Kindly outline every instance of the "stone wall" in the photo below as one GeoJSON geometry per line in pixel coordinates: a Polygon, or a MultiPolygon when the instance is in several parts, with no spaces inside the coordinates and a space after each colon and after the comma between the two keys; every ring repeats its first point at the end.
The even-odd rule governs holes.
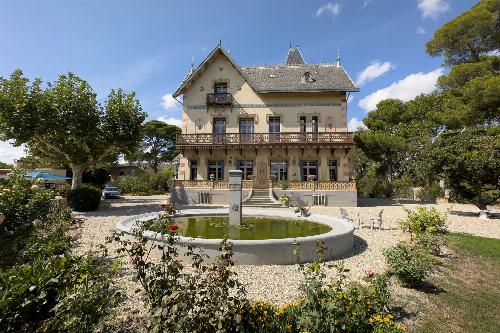
{"type": "MultiPolygon", "coordinates": [[[[228,196],[229,192],[227,189],[217,189],[185,188],[173,188],[171,194],[171,200],[175,203],[179,205],[185,205],[202,204],[199,193],[207,193],[209,199],[209,203],[213,204],[224,205],[228,205],[229,200],[228,196]]],[[[242,194],[244,202],[251,194],[251,190],[247,189],[243,189],[242,194]]]]}
{"type": "Polygon", "coordinates": [[[327,197],[327,206],[342,207],[357,207],[357,191],[344,191],[340,190],[330,191],[324,191],[320,190],[316,191],[308,190],[289,190],[273,189],[274,195],[278,198],[283,195],[288,195],[291,199],[291,203],[293,203],[294,196],[300,198],[308,205],[312,205],[313,201],[312,196],[313,193],[324,193],[327,197]]]}

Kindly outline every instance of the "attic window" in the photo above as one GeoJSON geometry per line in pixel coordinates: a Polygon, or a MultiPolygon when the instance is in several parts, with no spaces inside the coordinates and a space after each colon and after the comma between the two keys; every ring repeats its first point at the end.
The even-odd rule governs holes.
{"type": "Polygon", "coordinates": [[[270,78],[274,78],[277,77],[273,74],[270,74],[269,76],[270,78]]]}
{"type": "Polygon", "coordinates": [[[311,73],[309,72],[305,72],[302,77],[302,82],[304,83],[308,83],[316,81],[311,77],[311,73]]]}

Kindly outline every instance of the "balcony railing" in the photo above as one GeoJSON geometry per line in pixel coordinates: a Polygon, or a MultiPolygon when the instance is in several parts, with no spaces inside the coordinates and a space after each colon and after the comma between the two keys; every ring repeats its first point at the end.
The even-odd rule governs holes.
{"type": "Polygon", "coordinates": [[[206,101],[207,105],[231,105],[233,102],[233,98],[231,93],[208,93],[206,101]]]}
{"type": "Polygon", "coordinates": [[[177,147],[184,149],[208,149],[216,147],[231,148],[241,148],[259,146],[299,146],[303,145],[310,146],[353,146],[353,140],[352,133],[346,132],[291,132],[285,133],[230,133],[218,134],[214,133],[192,134],[182,134],[177,136],[177,147]]]}

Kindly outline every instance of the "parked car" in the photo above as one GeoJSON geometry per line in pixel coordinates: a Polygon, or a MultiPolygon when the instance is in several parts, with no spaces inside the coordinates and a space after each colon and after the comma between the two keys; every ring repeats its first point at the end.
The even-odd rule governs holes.
{"type": "Polygon", "coordinates": [[[120,198],[121,195],[119,191],[116,187],[106,186],[102,191],[102,197],[105,198],[120,198]]]}

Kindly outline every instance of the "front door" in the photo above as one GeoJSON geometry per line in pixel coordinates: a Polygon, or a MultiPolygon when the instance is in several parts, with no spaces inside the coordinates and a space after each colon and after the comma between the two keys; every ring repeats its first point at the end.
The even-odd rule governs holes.
{"type": "Polygon", "coordinates": [[[258,163],[257,161],[257,173],[256,178],[254,184],[254,188],[262,189],[263,188],[267,188],[269,187],[269,183],[267,179],[267,163],[263,161],[259,161],[258,163]]]}

